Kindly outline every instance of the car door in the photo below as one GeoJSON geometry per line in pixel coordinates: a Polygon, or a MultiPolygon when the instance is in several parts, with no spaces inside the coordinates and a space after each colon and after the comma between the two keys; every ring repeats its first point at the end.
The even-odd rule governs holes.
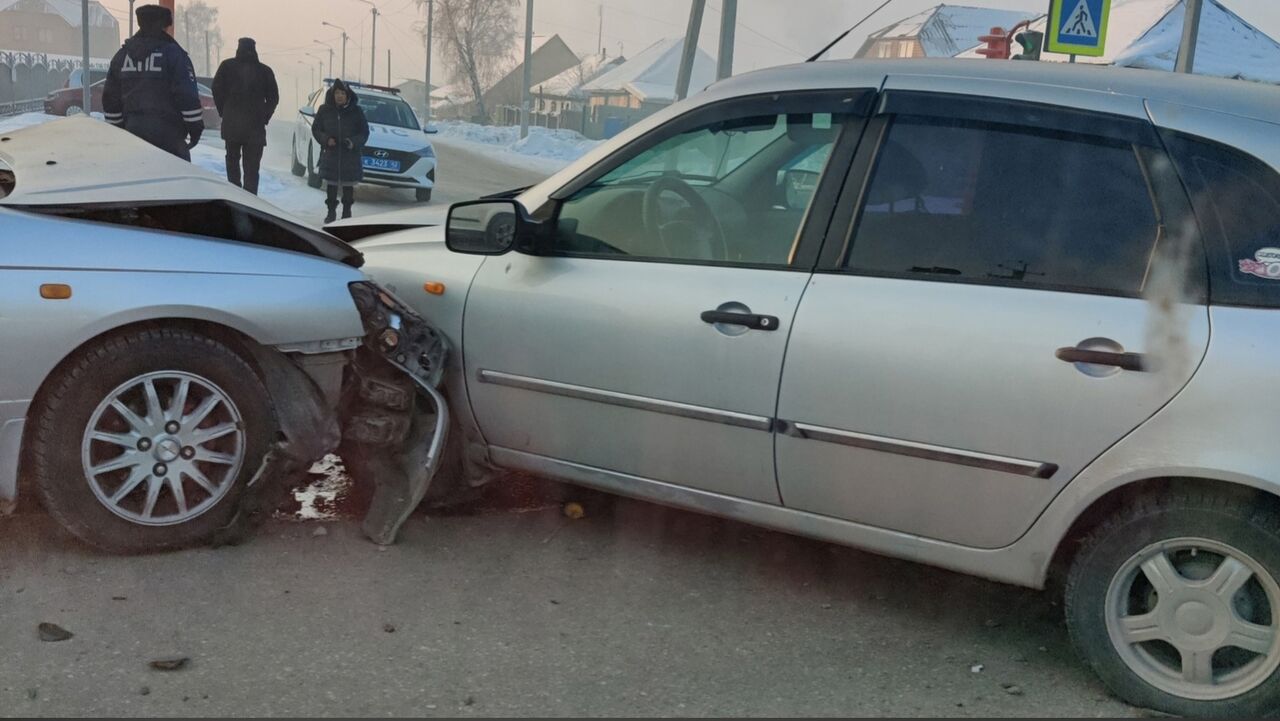
{"type": "Polygon", "coordinates": [[[504,464],[563,474],[568,467],[608,474],[627,483],[658,481],[758,501],[777,503],[772,436],[778,382],[791,321],[809,277],[834,199],[849,164],[871,91],[791,93],[723,102],[694,110],[634,142],[560,192],[539,213],[553,228],[533,253],[515,253],[485,261],[469,292],[464,321],[464,355],[473,409],[494,457],[504,464]]]}
{"type": "MultiPolygon", "coordinates": [[[[1189,379],[1206,351],[1209,333],[1203,253],[1184,193],[1147,119],[1016,101],[888,89],[869,128],[850,177],[869,178],[842,197],[841,210],[852,215],[843,243],[829,242],[797,314],[780,391],[777,458],[781,493],[786,506],[934,539],[985,548],[1005,546],[1024,532],[1058,491],[1097,456],[1160,409],[1189,379]]],[[[1133,116],[1142,112],[1140,99],[1130,98],[1133,116]]]]}

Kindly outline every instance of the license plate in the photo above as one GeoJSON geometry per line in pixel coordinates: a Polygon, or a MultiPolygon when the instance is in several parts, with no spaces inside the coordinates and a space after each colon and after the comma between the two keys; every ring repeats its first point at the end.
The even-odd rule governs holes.
{"type": "Polygon", "coordinates": [[[374,170],[381,170],[393,172],[400,172],[401,168],[401,163],[397,160],[379,158],[364,156],[362,159],[364,168],[374,170]]]}

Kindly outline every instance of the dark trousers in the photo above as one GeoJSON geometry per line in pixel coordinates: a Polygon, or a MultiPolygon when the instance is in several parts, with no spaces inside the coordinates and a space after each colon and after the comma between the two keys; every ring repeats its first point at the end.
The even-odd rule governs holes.
{"type": "MultiPolygon", "coordinates": [[[[342,196],[342,203],[344,211],[344,218],[350,215],[352,206],[354,202],[354,186],[341,186],[342,196]]],[[[332,184],[327,184],[327,207],[331,210],[336,210],[338,203],[338,194],[339,186],[332,184]]]]}
{"type": "Polygon", "coordinates": [[[233,184],[239,186],[256,195],[258,193],[260,166],[265,146],[226,142],[226,157],[227,179],[233,184]],[[243,155],[243,184],[241,178],[241,159],[243,155]]]}

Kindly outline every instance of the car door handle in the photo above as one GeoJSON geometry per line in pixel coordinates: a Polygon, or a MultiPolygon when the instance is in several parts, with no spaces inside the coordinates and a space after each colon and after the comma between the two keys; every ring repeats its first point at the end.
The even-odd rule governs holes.
{"type": "Polygon", "coordinates": [[[753,330],[770,331],[776,330],[779,325],[779,319],[773,316],[765,315],[714,310],[709,310],[701,313],[701,320],[706,323],[743,326],[753,330]]]}
{"type": "Polygon", "coordinates": [[[1129,371],[1144,371],[1148,370],[1144,355],[1139,353],[1125,352],[1114,352],[1084,349],[1076,347],[1064,347],[1057,350],[1054,355],[1060,360],[1070,363],[1080,363],[1097,365],[1112,366],[1129,371]]]}

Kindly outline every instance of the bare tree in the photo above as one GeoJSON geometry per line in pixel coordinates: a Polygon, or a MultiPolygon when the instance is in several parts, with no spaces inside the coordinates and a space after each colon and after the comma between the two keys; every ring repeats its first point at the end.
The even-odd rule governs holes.
{"type": "MultiPolygon", "coordinates": [[[[435,0],[435,14],[434,27],[435,40],[439,43],[450,81],[467,85],[473,98],[476,118],[487,121],[488,115],[483,96],[485,90],[498,80],[509,68],[516,35],[516,11],[519,0],[435,0]]],[[[419,6],[425,5],[428,0],[416,0],[419,6]]]]}
{"type": "Polygon", "coordinates": [[[195,67],[204,69],[201,74],[207,77],[213,74],[212,66],[216,50],[222,47],[224,43],[218,21],[218,8],[210,6],[207,0],[192,0],[180,4],[175,21],[175,34],[192,58],[195,67]]]}

